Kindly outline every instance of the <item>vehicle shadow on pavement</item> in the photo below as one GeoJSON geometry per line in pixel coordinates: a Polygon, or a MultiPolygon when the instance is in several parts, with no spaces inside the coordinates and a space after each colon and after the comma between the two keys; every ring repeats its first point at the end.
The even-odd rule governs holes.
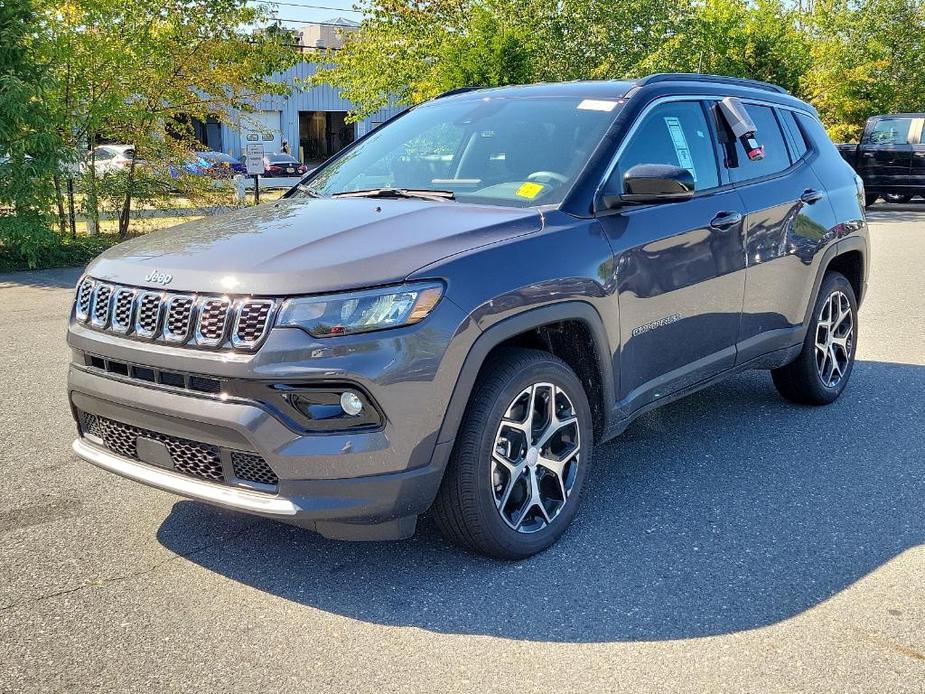
{"type": "Polygon", "coordinates": [[[797,407],[778,398],[766,372],[747,373],[638,419],[623,436],[599,448],[590,486],[577,521],[555,547],[525,562],[503,563],[468,554],[447,544],[426,518],[411,541],[374,544],[335,543],[283,524],[242,516],[189,501],[178,502],[158,532],[163,545],[211,571],[299,604],[374,623],[413,626],[444,633],[479,634],[538,641],[588,642],[676,639],[728,633],[777,623],[823,602],[908,548],[925,542],[925,477],[921,461],[925,366],[857,361],[852,380],[839,402],[827,408],[797,407]],[[228,541],[208,544],[216,527],[228,541]]]}

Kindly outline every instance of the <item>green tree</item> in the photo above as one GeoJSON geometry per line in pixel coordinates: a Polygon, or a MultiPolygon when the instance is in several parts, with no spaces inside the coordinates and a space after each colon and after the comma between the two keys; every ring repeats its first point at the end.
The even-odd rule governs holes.
{"type": "MultiPolygon", "coordinates": [[[[288,44],[287,33],[275,31],[252,31],[246,28],[263,23],[271,17],[265,5],[251,6],[243,0],[72,0],[45,8],[55,41],[52,49],[57,68],[54,76],[60,128],[73,148],[86,153],[99,138],[133,145],[137,154],[129,168],[105,181],[105,197],[119,196],[119,235],[124,237],[129,230],[131,207],[137,195],[156,196],[175,186],[166,173],[180,168],[195,144],[189,124],[195,119],[205,121],[210,115],[231,122],[235,112],[253,109],[258,96],[286,93],[288,86],[272,80],[272,75],[298,61],[298,55],[288,44]]],[[[87,166],[85,178],[90,206],[94,206],[97,182],[93,166],[87,166]]]]}
{"type": "Polygon", "coordinates": [[[817,108],[834,140],[854,140],[858,138],[867,117],[879,113],[923,110],[925,106],[925,71],[922,66],[925,55],[925,5],[919,0],[818,0],[811,16],[812,48],[812,70],[807,71],[802,81],[803,91],[817,108]]]}
{"type": "Polygon", "coordinates": [[[534,81],[537,77],[538,56],[549,24],[544,3],[533,0],[372,0],[366,8],[367,14],[358,32],[348,36],[344,48],[327,54],[328,64],[320,68],[312,79],[312,84],[327,82],[337,85],[356,108],[351,118],[362,119],[393,101],[405,104],[415,104],[453,88],[472,86],[493,86],[534,81]]]}
{"type": "Polygon", "coordinates": [[[792,5],[781,0],[707,0],[687,12],[675,28],[673,34],[640,62],[639,73],[670,71],[716,74],[763,80],[780,85],[792,92],[799,93],[801,79],[810,66],[810,47],[808,38],[799,23],[800,13],[792,5]]]}
{"type": "Polygon", "coordinates": [[[49,67],[43,62],[40,47],[42,32],[39,18],[30,0],[4,0],[0,6],[0,245],[17,249],[30,265],[34,265],[42,247],[54,240],[48,228],[50,202],[53,198],[52,179],[59,166],[60,143],[54,134],[45,92],[49,67]]]}

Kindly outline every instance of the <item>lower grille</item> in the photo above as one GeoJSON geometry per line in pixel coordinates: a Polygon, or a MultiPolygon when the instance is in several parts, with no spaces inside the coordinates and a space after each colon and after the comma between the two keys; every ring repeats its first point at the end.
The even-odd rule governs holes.
{"type": "MultiPolygon", "coordinates": [[[[100,439],[106,448],[119,455],[141,462],[137,448],[138,438],[144,438],[160,442],[167,448],[176,472],[213,482],[228,483],[223,467],[221,450],[218,446],[164,434],[85,412],[80,412],[83,433],[100,439]]],[[[278,478],[262,457],[253,453],[229,450],[235,477],[240,480],[271,486],[278,486],[278,478]]]]}
{"type": "Polygon", "coordinates": [[[234,473],[237,478],[273,486],[278,485],[278,477],[267,464],[261,456],[255,454],[236,451],[231,451],[231,457],[234,473]]]}

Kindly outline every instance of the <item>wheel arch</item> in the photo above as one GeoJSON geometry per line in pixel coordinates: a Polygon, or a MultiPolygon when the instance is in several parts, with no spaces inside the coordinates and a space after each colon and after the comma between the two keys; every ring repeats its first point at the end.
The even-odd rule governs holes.
{"type": "Polygon", "coordinates": [[[867,278],[867,241],[862,237],[856,236],[841,239],[827,248],[818,269],[806,308],[803,324],[804,331],[809,324],[812,311],[817,299],[824,278],[827,273],[834,270],[845,275],[855,292],[857,302],[859,307],[866,290],[867,278]]]}
{"type": "Polygon", "coordinates": [[[438,435],[438,444],[452,441],[456,435],[479,374],[495,351],[507,347],[526,347],[543,350],[562,358],[576,373],[584,386],[592,411],[595,439],[599,441],[608,429],[614,397],[613,357],[601,316],[591,304],[581,301],[568,301],[528,310],[503,320],[484,331],[475,341],[464,360],[438,435]]]}

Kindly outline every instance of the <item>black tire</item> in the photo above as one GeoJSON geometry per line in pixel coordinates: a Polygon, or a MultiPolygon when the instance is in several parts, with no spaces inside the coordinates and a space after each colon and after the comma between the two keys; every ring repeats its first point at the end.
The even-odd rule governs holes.
{"type": "MultiPolygon", "coordinates": [[[[798,357],[786,366],[772,370],[773,381],[779,393],[785,398],[793,402],[809,405],[826,405],[837,399],[849,380],[854,364],[858,332],[857,303],[853,287],[844,276],[836,272],[828,272],[824,278],[814,305],[802,349],[798,357]],[[820,373],[817,343],[820,331],[820,319],[827,302],[839,293],[846,297],[849,305],[852,331],[846,364],[841,370],[837,382],[826,384],[824,375],[820,373]]],[[[832,370],[832,379],[836,374],[832,370]]]]}
{"type": "Polygon", "coordinates": [[[523,559],[546,549],[559,539],[576,514],[591,462],[593,443],[591,412],[586,394],[578,378],[565,362],[546,352],[528,349],[510,349],[499,353],[483,368],[475,385],[457,436],[454,448],[433,508],[435,521],[446,538],[466,548],[495,558],[511,560],[523,559]],[[569,493],[550,522],[532,532],[519,532],[506,522],[499,511],[492,469],[492,454],[503,418],[509,407],[524,390],[541,383],[551,383],[565,394],[577,421],[579,450],[569,493]]]}
{"type": "Polygon", "coordinates": [[[879,194],[875,193],[865,193],[865,207],[868,207],[874,204],[879,198],[879,194]]]}

